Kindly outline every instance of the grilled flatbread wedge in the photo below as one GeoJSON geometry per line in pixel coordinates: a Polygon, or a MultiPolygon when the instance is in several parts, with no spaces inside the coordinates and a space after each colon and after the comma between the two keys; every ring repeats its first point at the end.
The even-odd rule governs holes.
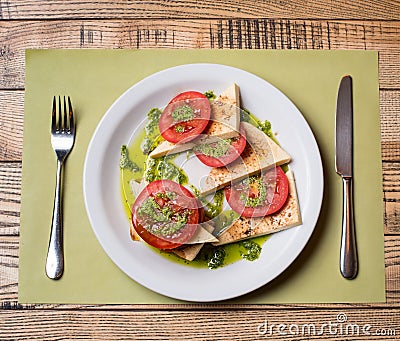
{"type": "Polygon", "coordinates": [[[289,181],[289,196],[284,206],[279,212],[265,217],[253,218],[240,217],[225,231],[219,236],[218,235],[219,242],[212,244],[215,245],[221,245],[269,234],[290,228],[301,224],[302,222],[296,188],[294,177],[292,172],[289,170],[286,174],[289,181]]]}
{"type": "Polygon", "coordinates": [[[246,134],[247,144],[240,157],[232,163],[224,167],[217,168],[213,168],[205,180],[200,187],[200,195],[207,195],[230,184],[230,183],[239,181],[258,172],[274,167],[276,165],[281,165],[287,163],[291,160],[290,155],[288,154],[263,132],[249,123],[242,122],[246,134]]]}
{"type": "Polygon", "coordinates": [[[174,144],[168,141],[163,141],[148,155],[153,158],[157,158],[169,154],[179,153],[193,148],[197,143],[201,143],[201,141],[207,139],[208,142],[212,142],[213,138],[217,139],[234,137],[238,135],[240,120],[240,100],[239,87],[235,84],[233,84],[223,92],[216,100],[211,103],[211,118],[210,122],[203,133],[195,142],[181,143],[174,144]]]}
{"type": "MultiPolygon", "coordinates": [[[[185,245],[179,248],[171,250],[171,252],[184,259],[189,261],[193,261],[204,245],[204,241],[203,243],[190,245],[185,245]]],[[[201,228],[212,236],[211,233],[214,229],[212,225],[205,223],[202,224],[203,228],[201,228]]],[[[219,240],[214,237],[212,237],[216,240],[219,240]]]]}

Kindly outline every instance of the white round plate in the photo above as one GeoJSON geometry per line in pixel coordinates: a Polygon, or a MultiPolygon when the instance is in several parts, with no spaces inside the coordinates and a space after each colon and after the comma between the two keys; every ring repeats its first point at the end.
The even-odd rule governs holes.
{"type": "Polygon", "coordinates": [[[85,205],[91,225],[103,249],[119,268],[134,280],[157,293],[181,300],[202,302],[224,300],[248,293],[268,283],[280,274],[292,263],[302,250],[311,236],[319,215],[323,192],[323,173],[321,160],[317,144],[311,130],[301,113],[287,97],[266,81],[252,74],[236,68],[214,64],[189,64],[163,70],[148,77],[133,86],[118,98],[100,121],[89,145],[84,166],[83,182],[85,205]],[[215,270],[196,268],[173,262],[159,255],[141,243],[135,243],[130,239],[128,222],[123,209],[120,191],[120,178],[119,161],[121,145],[128,143],[134,130],[143,120],[150,109],[156,107],[162,108],[174,96],[182,91],[195,90],[203,92],[213,90],[217,95],[233,83],[239,84],[243,106],[262,120],[268,119],[272,124],[273,131],[279,133],[278,138],[281,145],[293,158],[290,167],[294,172],[303,222],[302,225],[274,234],[264,245],[259,259],[253,262],[243,260],[215,270]]]}

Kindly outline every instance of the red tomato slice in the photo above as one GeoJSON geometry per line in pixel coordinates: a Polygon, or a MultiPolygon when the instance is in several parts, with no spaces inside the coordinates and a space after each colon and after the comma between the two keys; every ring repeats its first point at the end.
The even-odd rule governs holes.
{"type": "Polygon", "coordinates": [[[234,185],[225,188],[225,195],[229,205],[236,212],[245,217],[260,217],[272,214],[280,210],[287,200],[289,189],[288,179],[282,169],[279,166],[271,170],[263,172],[262,176],[252,183],[246,179],[234,185]]]}
{"type": "MultiPolygon", "coordinates": [[[[206,165],[212,167],[221,167],[226,165],[236,160],[240,155],[243,151],[246,145],[246,140],[245,131],[242,125],[240,127],[240,135],[236,138],[231,141],[230,146],[226,153],[222,157],[217,157],[206,155],[199,151],[194,151],[199,160],[206,165]]],[[[218,148],[217,146],[220,141],[218,141],[213,144],[209,144],[212,146],[214,145],[218,148]]]]}
{"type": "Polygon", "coordinates": [[[194,91],[188,91],[180,94],[173,98],[163,111],[159,121],[159,130],[164,139],[172,143],[187,142],[192,140],[198,136],[206,127],[209,121],[211,114],[211,107],[208,98],[202,93],[194,91]]]}
{"type": "Polygon", "coordinates": [[[144,188],[135,201],[132,210],[132,221],[135,230],[142,239],[151,246],[161,249],[173,249],[187,242],[193,235],[197,228],[201,212],[199,209],[199,202],[189,190],[175,182],[168,180],[158,180],[150,183],[144,188]]]}

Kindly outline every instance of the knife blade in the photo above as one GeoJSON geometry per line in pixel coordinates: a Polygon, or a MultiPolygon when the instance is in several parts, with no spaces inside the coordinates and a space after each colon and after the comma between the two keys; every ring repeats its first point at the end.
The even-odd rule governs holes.
{"type": "Polygon", "coordinates": [[[351,76],[344,76],[340,83],[337,100],[336,115],[335,152],[336,168],[336,172],[342,177],[343,189],[342,234],[340,252],[340,270],[343,277],[348,279],[352,279],[356,277],[358,272],[358,262],[355,229],[353,197],[353,101],[352,80],[351,76]]]}

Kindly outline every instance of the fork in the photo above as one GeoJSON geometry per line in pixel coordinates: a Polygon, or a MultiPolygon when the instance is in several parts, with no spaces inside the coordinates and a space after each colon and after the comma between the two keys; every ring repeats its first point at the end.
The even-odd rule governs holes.
{"type": "Polygon", "coordinates": [[[75,138],[75,125],[70,97],[68,95],[68,106],[64,95],[63,102],[63,114],[62,111],[62,102],[59,95],[57,102],[55,95],[53,99],[51,127],[51,143],[57,157],[57,172],[51,231],[49,244],[46,263],[46,273],[49,278],[54,279],[58,279],[62,276],[64,269],[63,233],[62,190],[62,186],[63,164],[73,147],[75,138]]]}

